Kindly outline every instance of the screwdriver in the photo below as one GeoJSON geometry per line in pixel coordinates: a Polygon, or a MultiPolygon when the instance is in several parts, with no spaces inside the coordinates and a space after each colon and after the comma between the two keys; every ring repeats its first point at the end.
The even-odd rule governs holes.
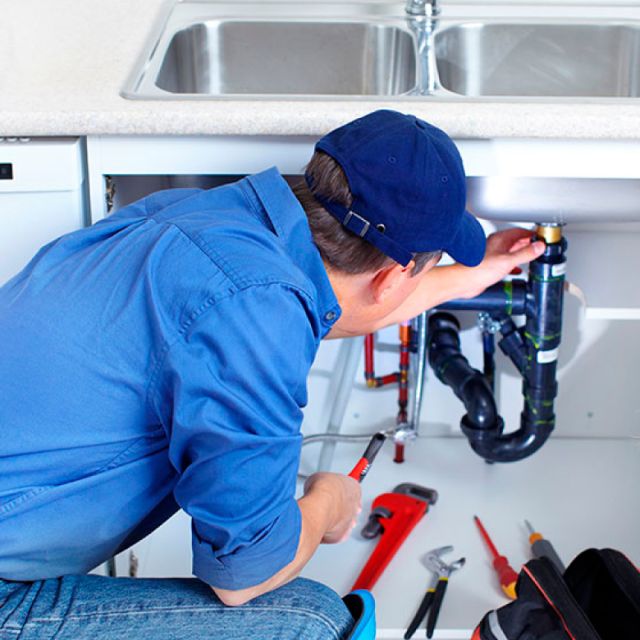
{"type": "Polygon", "coordinates": [[[506,596],[511,599],[516,599],[516,595],[515,586],[517,581],[518,575],[509,564],[505,556],[500,555],[479,518],[474,515],[474,519],[478,528],[490,551],[493,558],[493,567],[498,576],[501,587],[506,596]]]}
{"type": "Polygon", "coordinates": [[[373,436],[359,461],[348,475],[359,482],[362,482],[366,476],[369,470],[371,465],[385,441],[387,436],[382,432],[378,432],[373,436]]]}
{"type": "Polygon", "coordinates": [[[537,533],[529,521],[525,520],[525,524],[529,531],[529,540],[533,554],[536,558],[545,557],[549,559],[561,575],[565,573],[565,568],[557,553],[551,543],[547,540],[538,532],[537,533]]]}

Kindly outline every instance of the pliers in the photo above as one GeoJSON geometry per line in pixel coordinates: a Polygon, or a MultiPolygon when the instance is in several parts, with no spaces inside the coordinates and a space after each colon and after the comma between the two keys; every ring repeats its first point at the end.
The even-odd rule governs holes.
{"type": "Polygon", "coordinates": [[[423,557],[423,564],[434,573],[434,579],[424,596],[422,601],[404,636],[405,640],[409,640],[428,613],[428,618],[426,626],[426,635],[428,639],[432,637],[451,573],[464,565],[466,559],[463,557],[450,564],[445,563],[440,556],[453,550],[453,546],[444,546],[430,551],[423,557]]]}

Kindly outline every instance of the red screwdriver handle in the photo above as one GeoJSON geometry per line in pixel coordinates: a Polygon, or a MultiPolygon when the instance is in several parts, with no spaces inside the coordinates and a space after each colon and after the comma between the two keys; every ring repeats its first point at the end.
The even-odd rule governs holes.
{"type": "Polygon", "coordinates": [[[519,576],[509,564],[507,558],[504,556],[500,555],[493,559],[493,566],[498,576],[501,587],[504,593],[511,599],[515,599],[516,595],[515,590],[515,585],[519,576]]]}
{"type": "Polygon", "coordinates": [[[498,576],[501,587],[506,596],[513,600],[517,597],[515,588],[518,577],[518,575],[509,564],[507,558],[499,553],[488,533],[484,527],[478,516],[474,516],[474,520],[481,534],[489,549],[493,559],[492,561],[493,567],[498,576]]]}
{"type": "Polygon", "coordinates": [[[379,432],[374,435],[370,441],[361,458],[348,475],[361,483],[366,476],[372,463],[380,450],[386,439],[386,437],[384,433],[379,432]]]}
{"type": "Polygon", "coordinates": [[[361,458],[348,475],[353,478],[359,482],[365,477],[367,472],[370,465],[370,461],[363,457],[361,458]]]}

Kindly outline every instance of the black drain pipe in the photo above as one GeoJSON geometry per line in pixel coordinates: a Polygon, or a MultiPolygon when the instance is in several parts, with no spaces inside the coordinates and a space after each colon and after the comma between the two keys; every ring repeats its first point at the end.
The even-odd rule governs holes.
{"type": "MultiPolygon", "coordinates": [[[[454,317],[440,312],[431,315],[429,322],[429,361],[439,379],[452,388],[465,406],[467,412],[461,421],[461,428],[475,452],[489,462],[509,462],[523,459],[538,450],[548,438],[555,425],[554,400],[557,393],[556,373],[558,349],[561,338],[566,242],[562,237],[561,226],[540,225],[536,234],[547,243],[544,253],[530,264],[524,307],[527,323],[520,329],[516,328],[505,308],[504,296],[498,295],[500,284],[470,301],[455,301],[440,308],[486,310],[500,323],[501,340],[498,345],[510,358],[523,376],[524,405],[518,430],[504,434],[504,422],[497,412],[491,386],[482,373],[472,368],[460,351],[459,326],[454,317]]],[[[512,285],[521,291],[524,283],[515,280],[512,285]]],[[[516,308],[510,311],[521,311],[519,301],[516,308]]]]}
{"type": "Polygon", "coordinates": [[[492,388],[483,373],[473,368],[461,352],[459,334],[460,326],[456,318],[448,313],[436,312],[429,317],[428,331],[429,341],[429,362],[440,381],[449,386],[463,403],[467,411],[463,420],[483,434],[496,432],[500,434],[504,425],[502,419],[498,414],[492,388]]]}

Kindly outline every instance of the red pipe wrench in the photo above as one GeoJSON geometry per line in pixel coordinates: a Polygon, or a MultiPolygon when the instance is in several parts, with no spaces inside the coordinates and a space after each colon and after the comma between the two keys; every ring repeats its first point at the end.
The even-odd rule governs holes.
{"type": "Polygon", "coordinates": [[[381,538],[350,591],[361,589],[371,590],[378,579],[401,545],[418,522],[426,513],[430,505],[437,503],[438,493],[434,490],[410,483],[404,483],[395,487],[392,492],[383,494],[377,497],[372,504],[372,511],[366,524],[361,533],[364,538],[372,539],[381,534],[381,538]]]}

